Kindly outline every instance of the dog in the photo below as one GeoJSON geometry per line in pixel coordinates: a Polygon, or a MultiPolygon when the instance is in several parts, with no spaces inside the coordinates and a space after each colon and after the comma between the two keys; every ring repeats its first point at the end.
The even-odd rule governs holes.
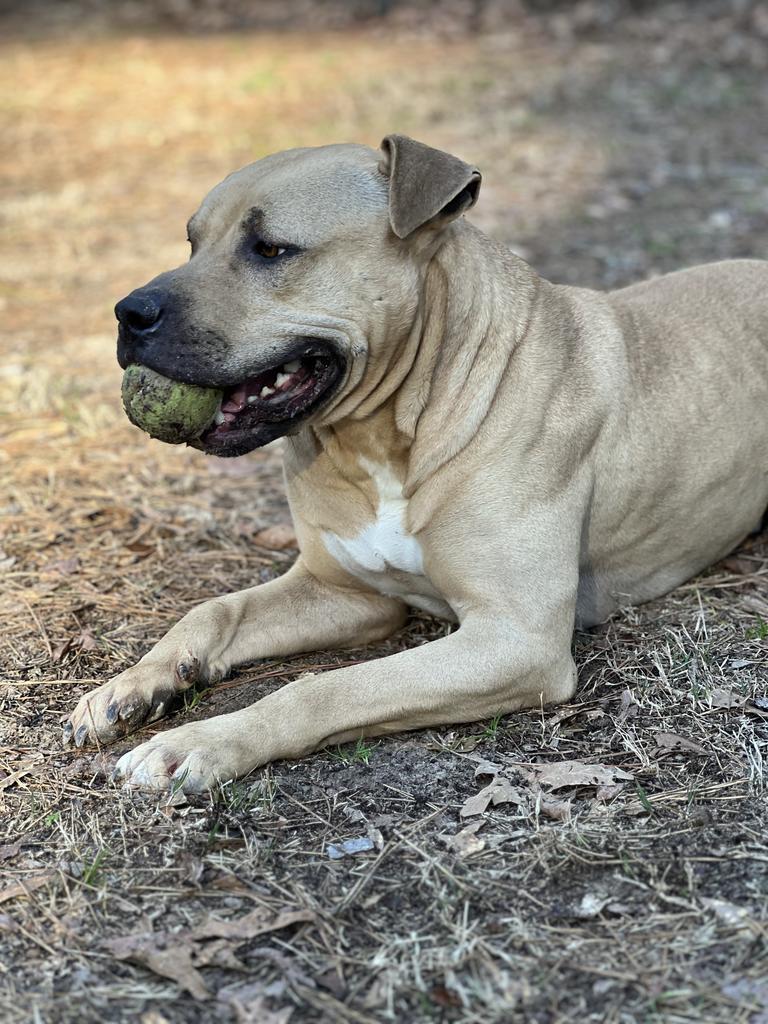
{"type": "Polygon", "coordinates": [[[189,223],[190,262],[156,278],[118,303],[120,366],[139,363],[180,381],[225,390],[215,424],[194,444],[213,456],[236,457],[283,436],[286,487],[301,553],[291,569],[275,581],[197,605],[133,667],[83,697],[63,728],[66,743],[108,742],[162,715],[175,695],[200,682],[213,683],[242,662],[380,641],[402,626],[409,605],[458,623],[458,630],[419,648],[293,681],[242,711],[166,730],[120,757],[115,772],[130,786],[204,791],[266,763],[361,737],[470,721],[571,698],[577,682],[571,647],[573,629],[601,622],[621,606],[661,596],[729,552],[760,523],[768,497],[768,261],[735,260],[688,269],[610,293],[554,285],[462,217],[478,200],[481,177],[475,166],[401,135],[390,135],[378,152],[361,145],[340,145],[280,152],[234,173],[212,190],[189,223]]]}

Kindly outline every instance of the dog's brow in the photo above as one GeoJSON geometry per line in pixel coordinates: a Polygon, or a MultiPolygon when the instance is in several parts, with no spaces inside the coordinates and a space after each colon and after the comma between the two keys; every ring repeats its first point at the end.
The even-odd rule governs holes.
{"type": "Polygon", "coordinates": [[[258,232],[263,226],[264,215],[262,208],[254,207],[248,211],[243,220],[243,228],[245,232],[252,233],[258,232]]]}

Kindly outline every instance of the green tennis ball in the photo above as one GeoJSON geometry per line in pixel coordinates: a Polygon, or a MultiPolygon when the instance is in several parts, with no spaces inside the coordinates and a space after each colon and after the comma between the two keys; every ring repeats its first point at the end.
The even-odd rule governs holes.
{"type": "Polygon", "coordinates": [[[178,444],[198,438],[212,423],[222,398],[222,391],[179,382],[165,377],[146,367],[133,364],[125,370],[122,385],[122,400],[128,419],[152,437],[171,444],[178,444]]]}

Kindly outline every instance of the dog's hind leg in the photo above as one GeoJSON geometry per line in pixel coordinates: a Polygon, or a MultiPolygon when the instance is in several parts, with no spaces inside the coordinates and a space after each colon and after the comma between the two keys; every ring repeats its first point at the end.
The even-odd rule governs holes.
{"type": "Polygon", "coordinates": [[[162,716],[174,696],[198,683],[218,681],[235,665],[267,657],[279,657],[321,648],[354,646],[382,639],[398,629],[407,615],[404,603],[359,589],[321,581],[306,568],[301,557],[287,574],[269,583],[208,601],[191,610],[136,665],[83,696],[64,724],[64,740],[80,746],[89,741],[108,742],[162,716]]]}

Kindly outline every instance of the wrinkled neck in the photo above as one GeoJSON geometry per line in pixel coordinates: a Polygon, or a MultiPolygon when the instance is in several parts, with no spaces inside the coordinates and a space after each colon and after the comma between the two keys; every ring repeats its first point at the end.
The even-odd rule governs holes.
{"type": "Polygon", "coordinates": [[[411,492],[427,475],[465,447],[491,403],[513,351],[528,329],[539,277],[522,260],[465,221],[458,221],[445,232],[423,271],[419,300],[411,325],[394,344],[377,372],[377,378],[352,413],[339,422],[315,431],[320,444],[378,451],[378,460],[401,464],[411,492]]]}

